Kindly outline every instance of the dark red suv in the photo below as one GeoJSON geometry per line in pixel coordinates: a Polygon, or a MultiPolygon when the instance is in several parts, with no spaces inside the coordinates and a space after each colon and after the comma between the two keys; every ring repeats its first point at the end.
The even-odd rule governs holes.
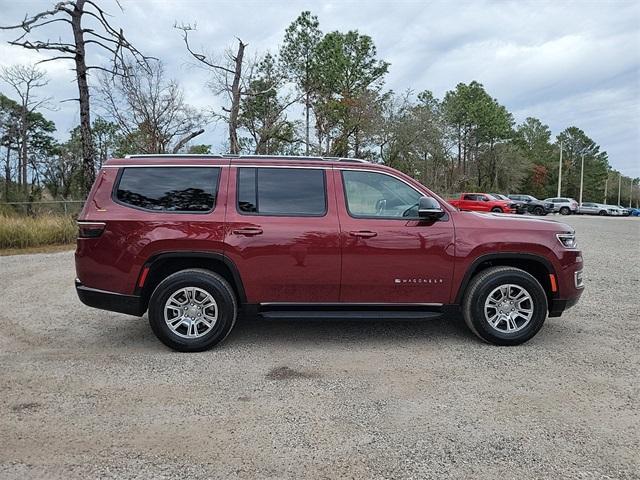
{"type": "Polygon", "coordinates": [[[148,310],[150,325],[160,340],[177,351],[202,351],[223,340],[230,333],[240,309],[267,318],[385,318],[423,319],[461,312],[471,330],[483,340],[500,345],[517,345],[535,336],[548,316],[557,316],[576,303],[582,292],[582,254],[576,247],[574,230],[563,223],[517,216],[459,211],[413,179],[391,168],[354,159],[283,157],[158,155],[109,160],[100,172],[79,219],[79,236],[76,255],[77,291],[81,300],[89,306],[140,316],[148,310]]]}

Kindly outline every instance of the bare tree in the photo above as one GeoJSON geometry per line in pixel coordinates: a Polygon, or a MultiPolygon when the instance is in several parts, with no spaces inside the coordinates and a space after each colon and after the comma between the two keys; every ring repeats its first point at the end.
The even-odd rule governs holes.
{"type": "Polygon", "coordinates": [[[213,76],[211,86],[216,94],[227,94],[229,98],[230,108],[222,108],[226,114],[222,116],[228,124],[229,145],[230,153],[235,154],[239,153],[241,148],[238,136],[240,105],[242,97],[248,95],[259,95],[267,92],[253,92],[250,88],[252,72],[256,62],[251,62],[247,66],[245,59],[245,49],[247,45],[238,38],[238,47],[235,54],[230,50],[225,53],[224,58],[220,61],[214,60],[212,55],[194,51],[189,42],[189,33],[196,30],[197,27],[186,24],[175,24],[174,27],[182,32],[182,37],[188,52],[199,62],[212,72],[213,76]]]}
{"type": "Polygon", "coordinates": [[[105,73],[100,78],[99,93],[107,113],[118,125],[132,149],[145,153],[176,153],[192,139],[204,132],[202,126],[204,119],[200,112],[186,104],[182,90],[175,80],[166,80],[162,62],[156,61],[149,64],[151,69],[147,70],[138,66],[130,66],[130,75],[113,77],[105,73]]]}
{"type": "Polygon", "coordinates": [[[28,156],[28,149],[29,115],[39,108],[46,106],[52,97],[39,97],[36,92],[37,89],[45,86],[49,83],[45,72],[32,65],[13,65],[13,66],[1,68],[0,78],[13,88],[19,98],[21,108],[18,129],[18,133],[20,145],[19,150],[18,176],[19,182],[26,193],[28,186],[27,174],[28,156]]]}
{"type": "Polygon", "coordinates": [[[42,61],[73,60],[79,96],[82,148],[83,192],[88,193],[95,178],[95,168],[94,164],[95,150],[91,133],[90,98],[88,79],[88,72],[93,69],[104,70],[113,75],[126,75],[124,56],[129,54],[140,64],[145,65],[149,57],[142,55],[125,37],[122,30],[112,26],[108,19],[108,14],[92,0],[69,0],[57,2],[53,8],[24,18],[19,24],[7,26],[0,26],[2,30],[21,30],[20,35],[9,44],[37,51],[43,50],[55,51],[60,54],[42,61]],[[59,23],[67,24],[72,37],[67,41],[60,38],[56,40],[31,40],[32,31],[42,27],[59,23]],[[94,45],[109,55],[112,59],[108,67],[87,64],[86,49],[90,45],[94,45]],[[91,21],[96,28],[82,26],[83,20],[91,21]]]}

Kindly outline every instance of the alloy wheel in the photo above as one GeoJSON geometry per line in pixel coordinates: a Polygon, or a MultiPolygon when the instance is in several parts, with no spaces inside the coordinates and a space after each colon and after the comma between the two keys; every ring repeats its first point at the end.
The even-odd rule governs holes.
{"type": "Polygon", "coordinates": [[[209,333],[216,323],[218,319],[218,306],[212,295],[203,289],[196,287],[185,287],[174,292],[168,299],[165,304],[164,311],[164,319],[166,324],[173,333],[181,337],[190,339],[199,338],[209,333]]]}
{"type": "Polygon", "coordinates": [[[485,300],[484,309],[485,319],[492,328],[502,333],[515,333],[525,328],[529,323],[533,316],[533,300],[531,295],[526,289],[519,285],[513,284],[507,284],[499,286],[492,290],[485,300]]]}

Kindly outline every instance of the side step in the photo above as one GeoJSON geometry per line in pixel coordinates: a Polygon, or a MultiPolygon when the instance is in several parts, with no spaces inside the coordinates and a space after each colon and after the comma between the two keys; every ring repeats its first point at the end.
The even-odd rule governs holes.
{"type": "Polygon", "coordinates": [[[440,318],[444,315],[441,306],[424,306],[402,305],[395,306],[383,305],[327,305],[323,304],[315,305],[271,304],[258,305],[257,314],[266,320],[285,319],[308,320],[312,319],[335,320],[415,320],[440,318]]]}

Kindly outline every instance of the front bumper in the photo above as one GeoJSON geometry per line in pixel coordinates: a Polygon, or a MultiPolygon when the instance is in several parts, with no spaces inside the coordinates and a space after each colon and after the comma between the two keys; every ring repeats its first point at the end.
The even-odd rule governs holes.
{"type": "Polygon", "coordinates": [[[549,317],[557,317],[561,316],[564,311],[576,305],[580,297],[579,296],[568,299],[552,299],[549,308],[549,317]]]}
{"type": "Polygon", "coordinates": [[[146,309],[140,297],[132,295],[127,295],[96,289],[84,286],[77,278],[75,284],[77,294],[80,300],[86,305],[95,308],[116,312],[137,316],[142,316],[146,309]]]}

